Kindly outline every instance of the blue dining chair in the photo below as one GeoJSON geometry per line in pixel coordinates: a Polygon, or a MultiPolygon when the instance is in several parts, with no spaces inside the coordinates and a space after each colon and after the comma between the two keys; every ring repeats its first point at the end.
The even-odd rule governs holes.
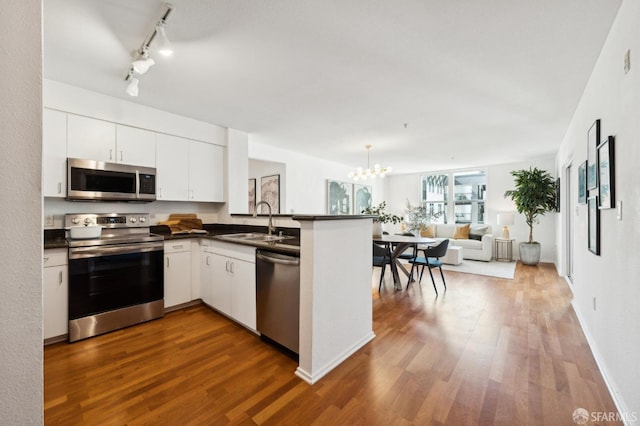
{"type": "Polygon", "coordinates": [[[414,271],[421,267],[419,279],[420,283],[421,281],[425,266],[429,269],[429,272],[436,295],[438,294],[434,278],[431,269],[439,267],[445,290],[446,292],[446,284],[442,269],[442,262],[438,259],[446,254],[449,242],[449,239],[443,239],[439,244],[428,246],[420,251],[424,252],[424,257],[421,256],[409,261],[412,265],[409,281],[407,285],[407,290],[412,280],[414,271]]]}
{"type": "Polygon", "coordinates": [[[380,279],[379,284],[379,292],[380,292],[386,268],[386,265],[391,265],[391,252],[388,244],[381,245],[373,242],[373,267],[381,267],[380,279]]]}

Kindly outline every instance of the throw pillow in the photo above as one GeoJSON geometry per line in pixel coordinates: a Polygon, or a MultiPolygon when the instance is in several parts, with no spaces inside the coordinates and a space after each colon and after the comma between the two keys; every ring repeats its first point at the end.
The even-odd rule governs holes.
{"type": "Polygon", "coordinates": [[[452,238],[455,239],[469,239],[470,224],[465,224],[467,225],[457,226],[453,236],[452,238]]]}
{"type": "Polygon", "coordinates": [[[433,225],[429,225],[427,226],[421,226],[420,229],[420,235],[421,237],[430,238],[435,238],[435,226],[433,225]]]}
{"type": "Polygon", "coordinates": [[[482,236],[487,232],[488,228],[487,226],[483,227],[478,227],[470,228],[469,235],[469,239],[481,241],[482,240],[482,236]]]}

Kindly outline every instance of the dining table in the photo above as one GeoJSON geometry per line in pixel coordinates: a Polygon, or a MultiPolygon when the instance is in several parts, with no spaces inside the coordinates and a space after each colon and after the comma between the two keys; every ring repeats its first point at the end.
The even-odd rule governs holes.
{"type": "Polygon", "coordinates": [[[373,236],[373,242],[379,244],[390,244],[393,249],[391,252],[391,260],[390,264],[393,276],[394,283],[394,287],[397,291],[402,289],[400,281],[399,271],[402,271],[409,279],[410,275],[410,271],[407,270],[402,262],[400,262],[399,256],[407,249],[415,245],[427,245],[436,243],[436,240],[431,238],[418,236],[396,235],[385,234],[378,236],[373,236]]]}

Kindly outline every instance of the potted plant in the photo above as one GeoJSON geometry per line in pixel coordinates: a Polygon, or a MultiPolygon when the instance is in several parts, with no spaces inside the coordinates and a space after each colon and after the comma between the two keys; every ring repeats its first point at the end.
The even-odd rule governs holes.
{"type": "Polygon", "coordinates": [[[538,222],[538,217],[548,212],[552,212],[556,210],[557,201],[556,196],[556,182],[548,172],[535,168],[527,170],[525,169],[512,171],[511,174],[515,179],[515,189],[505,191],[504,198],[511,198],[515,203],[517,211],[525,216],[525,220],[529,228],[529,241],[519,243],[520,259],[525,265],[535,265],[540,262],[541,244],[533,240],[533,224],[538,222]]]}
{"type": "Polygon", "coordinates": [[[441,216],[444,212],[429,212],[425,206],[413,206],[407,199],[405,209],[405,221],[407,225],[407,231],[417,234],[434,220],[441,216]]]}
{"type": "Polygon", "coordinates": [[[402,217],[392,214],[385,212],[387,202],[383,201],[376,207],[368,207],[362,210],[361,214],[367,214],[376,215],[379,217],[373,221],[373,236],[380,236],[382,233],[382,223],[390,223],[397,224],[403,221],[402,217]]]}

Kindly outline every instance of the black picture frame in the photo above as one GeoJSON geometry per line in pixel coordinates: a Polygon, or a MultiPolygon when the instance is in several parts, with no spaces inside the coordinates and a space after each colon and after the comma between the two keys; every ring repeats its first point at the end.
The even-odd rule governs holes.
{"type": "Polygon", "coordinates": [[[578,170],[578,204],[587,204],[587,161],[585,161],[579,165],[578,170]]]}
{"type": "Polygon", "coordinates": [[[600,255],[600,210],[598,207],[598,196],[592,196],[587,199],[588,209],[588,249],[596,255],[600,255]]]}
{"type": "Polygon", "coordinates": [[[598,191],[599,209],[609,209],[614,207],[615,203],[614,191],[615,187],[614,182],[615,171],[614,166],[614,136],[609,136],[597,147],[598,163],[598,170],[599,182],[598,191]]]}
{"type": "Polygon", "coordinates": [[[598,185],[597,164],[597,148],[600,143],[600,119],[597,119],[588,130],[587,145],[587,189],[589,190],[596,189],[598,185]]]}
{"type": "Polygon", "coordinates": [[[560,213],[561,187],[561,179],[558,177],[556,180],[555,185],[556,203],[556,207],[555,211],[560,213]]]}

